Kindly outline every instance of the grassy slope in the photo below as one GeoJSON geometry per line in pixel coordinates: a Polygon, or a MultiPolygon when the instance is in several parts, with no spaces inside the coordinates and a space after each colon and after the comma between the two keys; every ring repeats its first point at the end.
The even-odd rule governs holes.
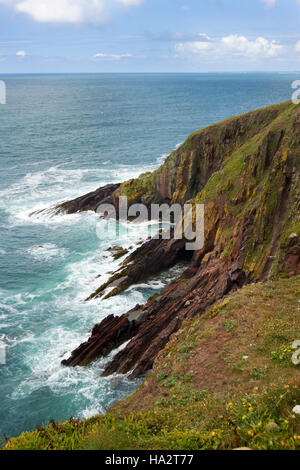
{"type": "Polygon", "coordinates": [[[25,433],[7,443],[6,449],[185,449],[230,449],[246,445],[252,449],[300,449],[300,416],[292,413],[294,405],[300,404],[300,366],[293,365],[291,343],[300,338],[300,277],[250,285],[221,301],[201,317],[184,324],[183,328],[174,336],[156,361],[154,368],[137,392],[113,407],[107,415],[82,422],[75,421],[49,426],[31,433],[25,433]]]}

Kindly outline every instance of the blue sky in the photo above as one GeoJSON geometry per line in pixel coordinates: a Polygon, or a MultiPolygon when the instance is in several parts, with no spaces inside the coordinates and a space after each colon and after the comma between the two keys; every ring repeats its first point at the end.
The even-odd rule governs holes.
{"type": "Polygon", "coordinates": [[[0,73],[115,72],[204,72],[257,71],[296,71],[300,69],[300,0],[0,0],[0,73]]]}

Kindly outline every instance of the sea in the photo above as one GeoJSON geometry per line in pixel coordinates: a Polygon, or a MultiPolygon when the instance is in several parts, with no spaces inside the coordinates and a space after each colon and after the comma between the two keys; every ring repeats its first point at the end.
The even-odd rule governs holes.
{"type": "Polygon", "coordinates": [[[71,417],[85,418],[104,413],[112,404],[134,392],[141,381],[129,381],[126,376],[101,377],[101,373],[111,356],[99,360],[86,367],[66,368],[60,365],[62,359],[68,357],[71,351],[88,338],[92,327],[110,314],[121,315],[159,291],[172,279],[179,275],[180,266],[132,287],[121,295],[105,300],[84,301],[118,266],[119,261],[114,261],[108,248],[115,245],[132,249],[149,235],[149,224],[122,223],[117,231],[108,232],[94,212],[53,216],[52,211],[32,216],[33,212],[82,195],[109,183],[121,182],[155,169],[162,164],[168,154],[182,143],[193,131],[231,116],[290,99],[293,91],[291,87],[293,81],[300,78],[298,74],[108,74],[48,75],[2,75],[0,79],[5,81],[7,94],[6,105],[0,105],[0,360],[0,437],[11,437],[53,420],[63,421],[71,417]]]}

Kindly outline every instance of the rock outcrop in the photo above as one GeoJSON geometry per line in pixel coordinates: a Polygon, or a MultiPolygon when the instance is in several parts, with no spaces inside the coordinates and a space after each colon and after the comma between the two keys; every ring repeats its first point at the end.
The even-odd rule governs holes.
{"type": "Polygon", "coordinates": [[[71,214],[88,211],[96,211],[100,204],[115,204],[114,194],[120,186],[120,184],[109,184],[85,195],[70,201],[63,202],[55,206],[50,209],[45,209],[37,211],[30,215],[37,215],[41,214],[50,210],[53,215],[66,214],[71,214]]]}
{"type": "Polygon", "coordinates": [[[67,202],[60,204],[56,206],[56,210],[67,214],[71,214],[79,212],[88,211],[96,211],[97,207],[101,204],[114,204],[114,199],[113,195],[120,186],[120,184],[109,184],[95,191],[83,196],[67,202]]]}
{"type": "Polygon", "coordinates": [[[175,240],[172,236],[170,240],[166,240],[153,238],[147,241],[139,247],[131,254],[126,258],[121,267],[107,282],[99,287],[86,301],[103,296],[104,299],[111,297],[125,290],[131,285],[144,280],[155,274],[163,271],[173,266],[180,261],[187,260],[191,257],[191,252],[185,251],[185,240],[175,240]],[[109,292],[106,291],[111,288],[109,292]]]}
{"type": "MultiPolygon", "coordinates": [[[[115,189],[108,187],[98,190],[99,200],[105,196],[118,208],[118,198],[125,194],[131,203],[141,202],[148,205],[155,202],[205,204],[205,243],[201,250],[186,252],[184,240],[177,240],[172,236],[170,240],[154,239],[148,241],[127,257],[118,271],[87,300],[99,297],[106,298],[120,293],[132,285],[183,260],[187,262],[187,268],[180,278],[170,284],[157,296],[148,300],[146,304],[118,318],[110,317],[95,327],[89,341],[80,346],[63,365],[84,365],[111,352],[125,342],[131,340],[107,365],[104,375],[130,372],[130,378],[138,377],[151,368],[159,351],[163,348],[185,319],[199,315],[219,299],[247,283],[283,276],[293,276],[300,273],[300,192],[299,177],[300,155],[300,107],[288,102],[229,119],[192,134],[183,145],[169,156],[164,164],[156,172],[144,174],[140,178],[123,183],[115,189]]],[[[66,211],[82,210],[95,208],[96,196],[89,195],[61,206],[66,211]]]]}
{"type": "Polygon", "coordinates": [[[106,318],[99,324],[94,326],[91,336],[88,341],[80,346],[73,352],[71,357],[67,360],[63,360],[62,364],[66,366],[74,366],[79,365],[83,366],[88,364],[99,357],[108,355],[111,351],[117,348],[137,333],[139,321],[138,322],[139,311],[135,312],[133,311],[120,317],[116,317],[112,314],[106,318]]]}

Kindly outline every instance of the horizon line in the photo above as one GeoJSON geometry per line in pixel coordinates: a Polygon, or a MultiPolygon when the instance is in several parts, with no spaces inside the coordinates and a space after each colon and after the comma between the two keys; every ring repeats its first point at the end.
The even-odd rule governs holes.
{"type": "Polygon", "coordinates": [[[256,70],[258,71],[217,71],[195,72],[91,72],[29,72],[0,72],[0,76],[7,75],[138,75],[136,74],[145,75],[163,75],[191,75],[224,74],[300,74],[300,70],[290,71],[280,71],[276,70],[272,71],[262,71],[256,70]]]}

